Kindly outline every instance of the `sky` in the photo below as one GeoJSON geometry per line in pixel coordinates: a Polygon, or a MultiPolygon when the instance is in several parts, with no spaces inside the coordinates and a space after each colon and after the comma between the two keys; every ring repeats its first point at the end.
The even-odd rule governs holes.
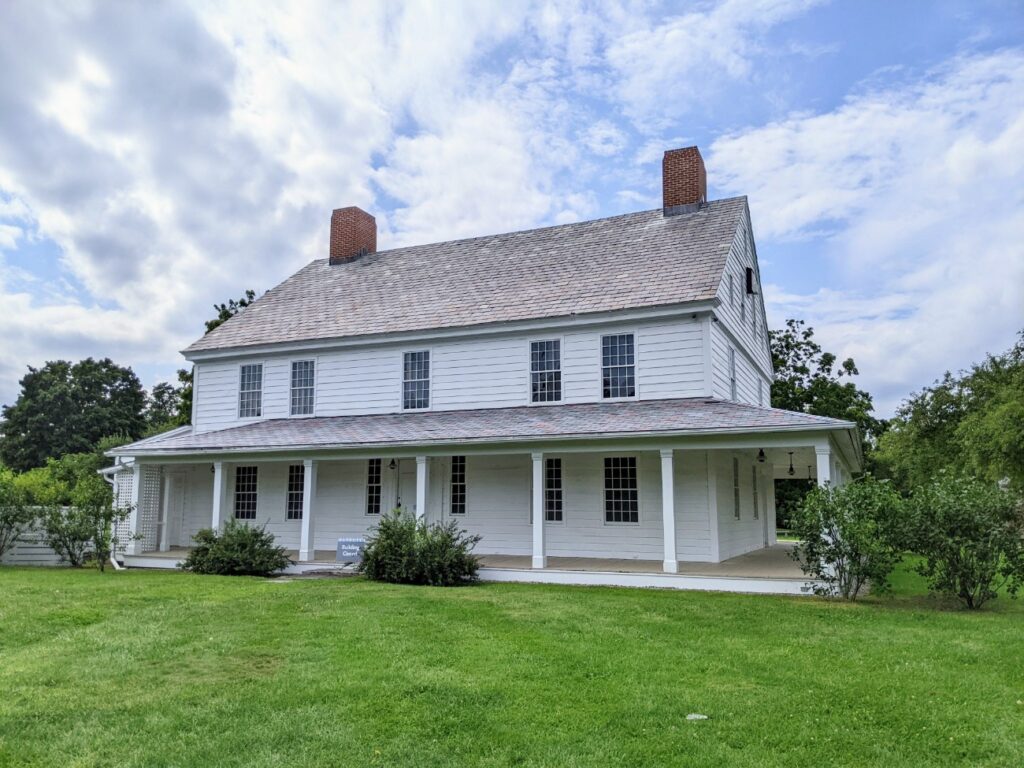
{"type": "Polygon", "coordinates": [[[1011,345],[1024,325],[1024,2],[748,0],[716,2],[253,2],[48,2],[5,0],[0,6],[0,403],[13,403],[26,370],[50,360],[105,356],[134,369],[148,388],[187,363],[177,352],[200,335],[214,303],[273,287],[311,259],[326,257],[330,211],[355,204],[377,216],[379,249],[590,219],[660,206],[660,159],[664,149],[697,144],[706,160],[710,198],[749,196],[771,328],[791,317],[806,320],[825,349],[855,360],[880,415],[889,416],[908,393],[1011,345]]]}

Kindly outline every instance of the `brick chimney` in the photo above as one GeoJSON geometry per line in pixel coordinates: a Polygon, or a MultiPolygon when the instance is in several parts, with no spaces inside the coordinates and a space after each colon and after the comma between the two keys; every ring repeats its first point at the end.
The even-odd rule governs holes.
{"type": "Polygon", "coordinates": [[[696,146],[684,148],[669,150],[664,153],[663,162],[663,203],[664,215],[670,215],[697,210],[700,204],[707,201],[707,187],[705,166],[699,150],[696,146]]]}
{"type": "Polygon", "coordinates": [[[334,210],[331,219],[329,263],[333,265],[350,262],[363,255],[375,252],[377,232],[375,218],[358,207],[351,206],[334,210]]]}

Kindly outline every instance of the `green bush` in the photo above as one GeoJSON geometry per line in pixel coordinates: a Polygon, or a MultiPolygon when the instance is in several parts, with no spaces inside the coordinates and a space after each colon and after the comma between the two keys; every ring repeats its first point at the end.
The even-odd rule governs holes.
{"type": "Polygon", "coordinates": [[[204,574],[268,576],[287,568],[292,562],[287,556],[285,549],[276,545],[274,536],[262,527],[250,526],[230,519],[221,532],[211,529],[202,529],[193,538],[195,545],[181,566],[184,570],[204,574]]]}
{"type": "Polygon", "coordinates": [[[869,475],[843,486],[816,488],[810,491],[801,506],[792,513],[790,520],[791,530],[801,541],[792,553],[804,572],[820,582],[815,592],[855,600],[869,581],[876,592],[888,589],[888,577],[901,558],[903,539],[901,520],[902,500],[887,482],[876,480],[869,475]]]}
{"type": "Polygon", "coordinates": [[[910,541],[912,550],[924,558],[916,568],[927,580],[932,591],[958,598],[970,609],[975,609],[996,596],[1002,587],[1013,597],[1024,582],[1024,502],[1019,493],[976,478],[943,471],[931,482],[915,489],[910,500],[910,541]]]}
{"type": "Polygon", "coordinates": [[[28,504],[27,496],[15,480],[15,474],[4,467],[0,466],[0,557],[17,542],[21,536],[32,524],[35,514],[28,504]]]}
{"type": "Polygon", "coordinates": [[[429,524],[416,518],[410,513],[399,509],[385,515],[367,541],[360,569],[370,579],[395,583],[453,586],[474,583],[478,577],[479,561],[471,552],[481,537],[469,535],[458,527],[455,521],[429,524]]]}

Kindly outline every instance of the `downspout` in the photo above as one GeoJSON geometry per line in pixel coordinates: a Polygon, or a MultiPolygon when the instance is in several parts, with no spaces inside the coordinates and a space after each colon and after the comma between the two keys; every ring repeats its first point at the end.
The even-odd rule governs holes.
{"type": "MultiPolygon", "coordinates": [[[[114,549],[112,547],[109,560],[115,571],[124,571],[128,570],[116,560],[114,549]]],[[[115,482],[112,474],[107,474],[101,471],[100,472],[101,476],[111,487],[113,492],[115,482]]]]}

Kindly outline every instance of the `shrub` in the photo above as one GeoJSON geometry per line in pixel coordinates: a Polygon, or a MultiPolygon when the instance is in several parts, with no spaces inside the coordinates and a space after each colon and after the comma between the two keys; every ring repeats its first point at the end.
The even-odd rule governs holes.
{"type": "Polygon", "coordinates": [[[19,540],[21,536],[32,524],[34,517],[34,513],[27,502],[27,496],[16,483],[14,472],[0,466],[0,557],[19,540]]]}
{"type": "Polygon", "coordinates": [[[88,514],[77,508],[58,505],[46,505],[37,508],[38,518],[46,543],[57,555],[60,560],[67,563],[72,567],[81,567],[92,550],[91,546],[95,530],[93,521],[88,514]]]}
{"type": "Polygon", "coordinates": [[[1004,588],[1013,597],[1024,582],[1024,501],[1019,494],[979,479],[943,471],[931,482],[915,489],[911,498],[911,549],[925,559],[916,568],[927,580],[933,591],[957,598],[970,609],[979,608],[1004,588]]]}
{"type": "Polygon", "coordinates": [[[901,556],[901,499],[888,483],[866,476],[856,481],[836,488],[826,487],[813,489],[790,519],[792,529],[801,541],[792,553],[804,572],[822,583],[814,590],[820,594],[834,595],[854,601],[868,581],[877,592],[888,588],[888,578],[901,556]]]}
{"type": "Polygon", "coordinates": [[[471,552],[481,537],[469,535],[458,527],[455,521],[429,524],[416,518],[410,513],[399,509],[385,515],[367,541],[360,570],[371,579],[395,583],[453,586],[475,582],[478,577],[479,561],[471,552]]]}
{"type": "Polygon", "coordinates": [[[288,567],[292,562],[288,557],[285,549],[276,545],[274,536],[262,527],[249,526],[234,520],[229,520],[221,532],[211,529],[202,529],[193,538],[195,545],[181,566],[184,570],[205,574],[269,576],[288,567]]]}

